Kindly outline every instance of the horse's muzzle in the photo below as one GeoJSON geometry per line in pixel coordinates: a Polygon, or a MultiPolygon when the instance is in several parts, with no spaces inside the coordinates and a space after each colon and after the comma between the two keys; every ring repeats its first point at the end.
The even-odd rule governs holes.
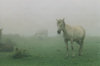
{"type": "Polygon", "coordinates": [[[57,33],[60,34],[62,32],[58,30],[57,33]]]}

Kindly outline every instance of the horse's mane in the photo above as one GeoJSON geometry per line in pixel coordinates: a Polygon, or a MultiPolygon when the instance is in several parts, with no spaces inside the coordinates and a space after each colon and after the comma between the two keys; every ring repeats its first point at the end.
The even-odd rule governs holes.
{"type": "Polygon", "coordinates": [[[65,28],[66,26],[69,30],[70,28],[71,30],[72,26],[68,24],[65,24],[65,28]]]}

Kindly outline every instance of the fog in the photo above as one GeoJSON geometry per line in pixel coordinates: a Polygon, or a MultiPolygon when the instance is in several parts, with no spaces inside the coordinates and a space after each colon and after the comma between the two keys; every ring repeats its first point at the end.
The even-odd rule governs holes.
{"type": "Polygon", "coordinates": [[[34,34],[36,31],[44,29],[48,29],[49,33],[49,35],[56,35],[57,28],[56,23],[56,19],[63,18],[65,18],[66,23],[72,25],[81,25],[85,28],[88,35],[99,36],[100,36],[100,5],[100,0],[0,0],[0,28],[2,28],[4,34],[18,34],[26,36],[30,36],[34,34]]]}

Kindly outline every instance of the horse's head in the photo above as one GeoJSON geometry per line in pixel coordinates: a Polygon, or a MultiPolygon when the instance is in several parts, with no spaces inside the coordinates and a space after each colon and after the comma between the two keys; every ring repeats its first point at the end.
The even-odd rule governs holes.
{"type": "Polygon", "coordinates": [[[57,32],[59,35],[64,28],[65,28],[65,24],[64,19],[57,19],[57,25],[58,29],[57,32]]]}

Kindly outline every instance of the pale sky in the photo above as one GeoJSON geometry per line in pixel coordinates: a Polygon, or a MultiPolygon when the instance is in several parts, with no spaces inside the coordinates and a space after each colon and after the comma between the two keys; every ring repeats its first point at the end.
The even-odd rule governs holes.
{"type": "Polygon", "coordinates": [[[3,33],[6,34],[13,34],[28,35],[32,35],[37,31],[43,29],[47,29],[49,30],[49,34],[54,35],[56,34],[57,28],[56,23],[56,19],[61,18],[65,18],[66,23],[72,25],[82,25],[86,30],[87,34],[91,35],[95,35],[100,36],[100,0],[0,0],[0,27],[3,28],[3,33]]]}

